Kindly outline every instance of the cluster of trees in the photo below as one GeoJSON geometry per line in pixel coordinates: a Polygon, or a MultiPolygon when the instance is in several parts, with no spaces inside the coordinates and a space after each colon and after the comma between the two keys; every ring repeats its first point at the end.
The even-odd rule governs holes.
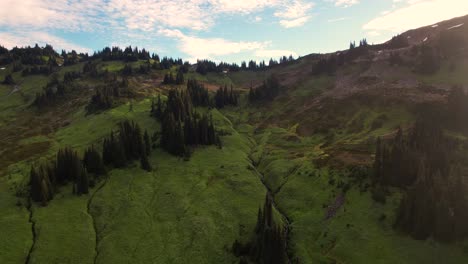
{"type": "Polygon", "coordinates": [[[230,105],[237,106],[238,102],[238,94],[233,91],[233,89],[232,84],[229,92],[227,86],[221,87],[218,89],[215,95],[215,104],[218,109],[224,108],[226,106],[230,105]]]}
{"type": "Polygon", "coordinates": [[[461,86],[454,86],[448,96],[447,101],[447,108],[445,116],[441,119],[447,121],[447,126],[453,129],[468,132],[468,95],[461,86]]]}
{"type": "Polygon", "coordinates": [[[445,241],[450,241],[462,239],[468,236],[468,227],[464,224],[468,219],[468,201],[466,195],[467,187],[463,180],[464,164],[467,164],[466,159],[458,148],[464,144],[455,139],[445,136],[442,129],[433,123],[425,122],[418,122],[406,137],[400,129],[395,138],[388,143],[378,142],[374,167],[375,175],[374,182],[381,186],[395,186],[405,188],[406,193],[400,204],[394,228],[405,232],[417,239],[425,239],[429,237],[445,241]]]}
{"type": "Polygon", "coordinates": [[[84,64],[83,69],[83,74],[88,74],[92,77],[94,77],[94,78],[99,76],[99,73],[97,67],[97,63],[92,61],[88,61],[88,62],[84,64]]]}
{"type": "Polygon", "coordinates": [[[95,94],[92,96],[90,101],[86,108],[87,114],[91,114],[99,111],[109,109],[114,106],[115,99],[121,97],[121,95],[128,91],[128,81],[125,77],[119,82],[115,75],[114,78],[108,82],[103,86],[95,88],[95,94]]]}
{"type": "Polygon", "coordinates": [[[157,103],[152,102],[151,114],[161,121],[161,139],[160,143],[162,148],[174,155],[189,157],[190,153],[189,146],[206,145],[211,145],[216,144],[221,147],[221,141],[215,130],[212,118],[207,115],[200,116],[193,110],[193,106],[206,106],[209,102],[208,91],[194,80],[189,80],[187,87],[187,91],[170,90],[166,104],[163,104],[159,96],[157,103]]]}
{"type": "Polygon", "coordinates": [[[141,168],[150,172],[152,169],[148,159],[148,157],[151,151],[151,140],[146,130],[143,135],[140,127],[137,123],[126,120],[120,123],[117,132],[112,131],[108,137],[103,142],[103,153],[102,155],[104,164],[113,167],[120,168],[126,166],[128,162],[135,160],[140,160],[141,168]]]}
{"type": "Polygon", "coordinates": [[[7,74],[9,75],[6,75],[2,83],[3,84],[7,85],[11,85],[15,84],[15,82],[11,74],[7,74]]]}
{"type": "Polygon", "coordinates": [[[264,100],[271,100],[275,98],[275,97],[279,95],[281,88],[278,78],[274,75],[272,75],[264,81],[262,85],[256,88],[250,88],[249,93],[249,100],[250,102],[254,102],[264,100]]]}
{"type": "Polygon", "coordinates": [[[208,90],[204,87],[205,86],[194,79],[190,79],[187,83],[187,89],[188,95],[190,98],[190,100],[194,106],[200,106],[205,107],[210,106],[210,99],[208,90]]]}
{"type": "Polygon", "coordinates": [[[41,74],[45,75],[49,75],[54,72],[54,68],[52,65],[49,65],[45,66],[38,66],[26,67],[22,72],[22,76],[35,75],[41,74]]]}
{"type": "Polygon", "coordinates": [[[150,53],[144,49],[139,50],[138,47],[132,48],[130,45],[123,50],[119,47],[116,46],[111,48],[106,46],[102,51],[95,52],[92,57],[95,59],[100,58],[104,61],[122,60],[127,62],[131,62],[139,60],[147,60],[151,58],[160,60],[158,54],[153,54],[150,57],[150,53]]]}
{"type": "Polygon", "coordinates": [[[419,49],[417,53],[418,53],[416,64],[416,71],[423,74],[430,75],[434,74],[438,72],[440,68],[441,60],[436,51],[430,46],[426,45],[422,45],[419,49]]]}
{"type": "Polygon", "coordinates": [[[200,74],[204,75],[210,72],[215,72],[220,73],[224,71],[234,72],[242,70],[247,71],[247,70],[252,71],[258,71],[265,70],[269,67],[271,67],[282,64],[283,64],[295,61],[292,55],[288,57],[284,56],[279,58],[279,61],[272,58],[269,60],[268,64],[264,61],[257,62],[252,60],[248,62],[243,61],[240,66],[235,63],[229,64],[231,63],[221,62],[216,65],[216,62],[208,60],[198,60],[197,65],[196,72],[200,73],[200,74]]]}
{"type": "Polygon", "coordinates": [[[238,257],[241,257],[241,263],[248,263],[247,258],[256,263],[271,264],[282,264],[289,263],[286,251],[286,235],[283,227],[279,224],[275,223],[273,215],[273,208],[271,198],[267,195],[263,208],[259,207],[254,239],[250,242],[244,245],[236,240],[233,244],[232,249],[233,253],[238,257]]]}
{"type": "MultiPolygon", "coordinates": [[[[119,60],[127,62],[134,62],[140,60],[147,60],[151,67],[158,70],[163,69],[169,69],[173,66],[181,66],[185,65],[181,58],[176,59],[165,57],[161,59],[158,55],[154,53],[152,54],[148,51],[144,49],[133,48],[129,46],[124,49],[116,46],[111,48],[106,46],[102,51],[95,52],[91,58],[93,60],[97,59],[101,59],[104,61],[110,61],[119,60]],[[152,60],[152,63],[149,61],[152,60]]],[[[142,70],[142,68],[139,69],[142,70]]]]}
{"type": "Polygon", "coordinates": [[[66,72],[64,75],[63,82],[66,83],[70,83],[77,79],[81,78],[82,76],[81,72],[77,71],[69,71],[71,72],[66,72]]]}
{"type": "Polygon", "coordinates": [[[47,84],[43,89],[43,91],[36,93],[35,100],[33,101],[33,105],[39,108],[43,108],[52,105],[56,103],[60,97],[63,97],[68,89],[73,86],[70,82],[66,83],[65,81],[61,82],[58,80],[57,76],[52,76],[51,80],[47,84]]]}
{"type": "Polygon", "coordinates": [[[76,64],[80,62],[86,61],[90,58],[89,57],[87,53],[81,53],[79,54],[74,50],[68,53],[64,50],[62,50],[61,56],[63,59],[63,65],[66,66],[72,65],[76,64]]]}
{"type": "Polygon", "coordinates": [[[352,50],[359,47],[365,47],[369,46],[368,41],[367,43],[367,39],[363,38],[365,39],[360,40],[359,46],[357,46],[355,41],[350,42],[349,49],[352,50]]]}
{"type": "Polygon", "coordinates": [[[33,47],[28,46],[20,48],[15,47],[9,51],[5,49],[3,49],[2,63],[10,63],[16,61],[20,62],[21,64],[28,65],[44,65],[48,62],[43,60],[44,57],[54,58],[58,58],[58,55],[50,44],[42,48],[37,44],[33,47]]]}
{"type": "Polygon", "coordinates": [[[88,193],[88,189],[90,185],[89,173],[92,173],[97,176],[105,174],[105,170],[100,156],[98,152],[92,148],[86,150],[85,156],[83,162],[80,158],[77,152],[69,148],[59,149],[56,158],[56,160],[48,164],[42,165],[37,168],[33,166],[30,173],[30,196],[33,201],[40,202],[45,206],[52,199],[59,187],[71,182],[73,183],[73,193],[78,195],[88,193]]]}
{"type": "Polygon", "coordinates": [[[344,62],[339,63],[337,58],[342,59],[344,58],[342,56],[330,55],[331,56],[321,58],[314,64],[312,70],[312,74],[317,75],[325,74],[332,75],[336,72],[338,66],[344,62]]]}
{"type": "Polygon", "coordinates": [[[172,73],[173,72],[166,73],[163,80],[163,84],[167,85],[171,85],[175,84],[176,85],[180,85],[184,83],[184,77],[183,72],[180,67],[180,69],[177,72],[177,74],[175,78],[174,77],[172,73]]]}

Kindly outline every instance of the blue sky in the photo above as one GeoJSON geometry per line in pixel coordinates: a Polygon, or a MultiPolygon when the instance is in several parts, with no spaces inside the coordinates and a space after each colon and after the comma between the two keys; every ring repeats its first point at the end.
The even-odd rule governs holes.
{"type": "Polygon", "coordinates": [[[108,46],[133,46],[144,47],[163,56],[181,57],[186,60],[207,59],[218,61],[238,62],[251,59],[259,61],[286,55],[300,56],[312,53],[324,53],[348,48],[349,41],[365,38],[371,43],[383,42],[395,35],[404,31],[454,17],[468,14],[468,1],[463,0],[260,0],[59,0],[0,0],[0,45],[10,47],[49,43],[57,49],[75,50],[89,52],[108,46]]]}

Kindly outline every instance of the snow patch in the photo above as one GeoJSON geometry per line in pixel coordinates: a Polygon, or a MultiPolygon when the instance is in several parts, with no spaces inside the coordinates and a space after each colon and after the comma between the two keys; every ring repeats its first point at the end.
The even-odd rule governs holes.
{"type": "Polygon", "coordinates": [[[458,28],[464,25],[464,23],[461,24],[457,25],[447,28],[449,29],[446,30],[452,30],[450,29],[458,28]]]}
{"type": "Polygon", "coordinates": [[[0,69],[1,70],[5,70],[7,68],[3,67],[1,68],[0,69]]]}
{"type": "Polygon", "coordinates": [[[428,37],[427,37],[422,41],[425,42],[428,40],[428,37]]]}
{"type": "Polygon", "coordinates": [[[436,24],[431,26],[433,27],[431,28],[437,28],[439,26],[436,24]]]}

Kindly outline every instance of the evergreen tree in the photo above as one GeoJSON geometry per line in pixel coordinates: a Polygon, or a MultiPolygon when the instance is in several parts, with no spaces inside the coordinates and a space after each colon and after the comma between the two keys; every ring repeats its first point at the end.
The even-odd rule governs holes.
{"type": "Polygon", "coordinates": [[[84,167],[86,168],[87,172],[92,173],[96,175],[103,175],[107,172],[105,170],[103,161],[99,153],[94,147],[95,146],[91,146],[91,147],[85,150],[83,161],[84,167]]]}
{"type": "Polygon", "coordinates": [[[6,85],[11,85],[15,84],[15,82],[11,74],[7,74],[9,75],[6,75],[3,82],[2,83],[6,85]]]}
{"type": "MultiPolygon", "coordinates": [[[[144,137],[145,151],[146,155],[149,155],[151,151],[151,141],[148,133],[145,129],[144,137]]],[[[144,156],[143,154],[142,156],[144,156]]]]}

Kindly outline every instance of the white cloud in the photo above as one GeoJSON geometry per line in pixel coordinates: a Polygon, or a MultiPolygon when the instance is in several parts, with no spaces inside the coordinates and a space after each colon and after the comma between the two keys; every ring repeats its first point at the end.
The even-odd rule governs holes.
{"type": "Polygon", "coordinates": [[[262,49],[270,44],[267,42],[252,42],[238,41],[240,42],[231,41],[220,38],[202,38],[186,35],[179,30],[163,29],[158,30],[159,34],[167,37],[174,38],[178,41],[178,47],[181,51],[189,56],[188,60],[193,63],[198,59],[215,59],[217,56],[233,54],[239,53],[247,51],[252,51],[262,49]]]}
{"type": "Polygon", "coordinates": [[[468,1],[452,0],[407,0],[405,6],[396,9],[374,19],[365,24],[363,28],[368,31],[388,31],[396,33],[411,29],[433,24],[433,23],[468,14],[468,1]]]}
{"type": "Polygon", "coordinates": [[[357,4],[361,1],[357,0],[326,0],[329,2],[333,2],[335,6],[340,7],[344,7],[344,8],[352,6],[357,4]]]}
{"type": "Polygon", "coordinates": [[[304,16],[306,17],[301,17],[296,19],[290,20],[280,20],[280,25],[286,28],[290,28],[297,27],[304,25],[310,18],[310,16],[304,16]]]}
{"type": "Polygon", "coordinates": [[[279,10],[274,13],[275,16],[281,18],[280,25],[286,28],[290,28],[297,27],[304,25],[311,17],[308,13],[314,7],[314,3],[309,2],[305,2],[301,0],[296,0],[288,3],[284,3],[283,8],[279,10]]]}
{"type": "Polygon", "coordinates": [[[55,50],[59,50],[64,49],[68,51],[74,50],[78,52],[92,53],[91,49],[74,44],[64,39],[52,35],[48,33],[42,32],[25,32],[21,34],[14,34],[4,32],[0,32],[0,36],[1,44],[7,48],[10,49],[16,46],[18,47],[27,46],[33,46],[37,44],[41,46],[45,46],[45,44],[49,44],[53,46],[55,50]]]}
{"type": "Polygon", "coordinates": [[[331,23],[342,21],[350,19],[349,17],[341,17],[339,18],[329,19],[328,22],[331,23]]]}
{"type": "Polygon", "coordinates": [[[24,0],[20,1],[12,0],[2,0],[0,3],[0,25],[9,27],[33,29],[42,28],[46,28],[61,29],[70,31],[83,30],[92,31],[101,27],[103,20],[98,11],[104,6],[104,2],[97,0],[91,0],[87,1],[79,0],[24,0]]]}
{"type": "Polygon", "coordinates": [[[257,13],[267,8],[272,8],[276,11],[275,16],[285,20],[293,20],[307,16],[307,12],[313,7],[312,3],[302,0],[239,0],[235,1],[229,0],[24,0],[20,1],[14,0],[0,0],[0,26],[15,28],[42,29],[60,29],[70,31],[94,31],[98,29],[104,31],[111,29],[124,29],[148,31],[155,30],[157,26],[161,26],[176,28],[185,28],[195,30],[206,30],[213,26],[216,20],[225,15],[245,15],[257,13]]]}

